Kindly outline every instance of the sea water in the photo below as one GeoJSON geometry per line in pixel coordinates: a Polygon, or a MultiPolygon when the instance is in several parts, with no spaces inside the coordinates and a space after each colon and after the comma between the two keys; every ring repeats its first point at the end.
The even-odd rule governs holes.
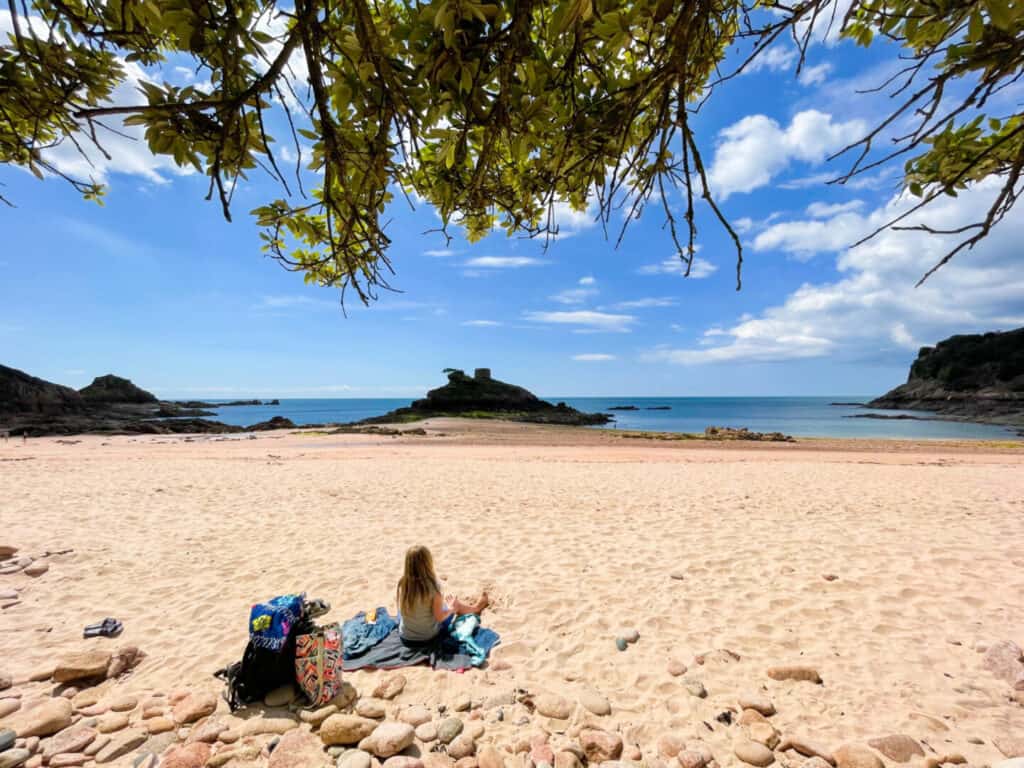
{"type": "MultiPolygon", "coordinates": [[[[594,397],[545,396],[551,402],[563,401],[580,411],[612,413],[616,421],[598,428],[700,433],[708,426],[743,427],[762,432],[779,431],[793,436],[925,439],[1016,439],[1018,430],[992,425],[932,420],[904,420],[849,418],[861,414],[895,415],[906,414],[929,418],[928,413],[870,409],[832,403],[860,403],[870,400],[871,396],[837,395],[826,397],[594,397]],[[632,406],[638,410],[610,410],[617,406],[632,406]]],[[[297,424],[346,423],[380,415],[410,404],[410,399],[339,398],[335,399],[281,399],[279,405],[217,407],[212,418],[233,425],[247,426],[279,415],[297,424]]]]}

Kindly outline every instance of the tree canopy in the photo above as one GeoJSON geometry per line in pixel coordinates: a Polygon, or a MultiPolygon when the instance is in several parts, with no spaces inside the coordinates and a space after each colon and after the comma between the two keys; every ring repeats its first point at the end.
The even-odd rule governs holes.
{"type": "Polygon", "coordinates": [[[104,139],[128,125],[143,126],[150,150],[209,176],[209,193],[229,219],[236,183],[259,169],[277,179],[282,196],[253,210],[267,253],[314,283],[353,290],[366,302],[387,282],[390,266],[384,213],[396,195],[414,196],[436,207],[444,225],[460,225],[471,240],[497,229],[539,237],[558,235],[552,212],[557,202],[584,211],[594,200],[605,227],[621,209],[628,224],[647,204],[659,205],[684,263],[694,259],[699,213],[722,225],[735,243],[737,289],[742,267],[742,243],[717,204],[692,125],[693,116],[721,85],[785,38],[800,50],[798,70],[813,39],[840,34],[865,46],[882,37],[903,51],[900,73],[879,86],[892,94],[892,112],[846,152],[852,158],[838,182],[903,159],[906,190],[919,200],[911,212],[990,176],[1002,185],[985,219],[954,231],[959,241],[941,262],[982,240],[1016,203],[1024,160],[1024,124],[1021,113],[989,115],[989,99],[1016,84],[1024,68],[1024,5],[1010,0],[804,0],[791,4],[773,0],[434,0],[122,0],[8,0],[11,34],[0,45],[0,162],[68,180],[88,199],[101,199],[103,185],[64,173],[47,152],[61,142],[103,153],[104,139]],[[134,102],[115,102],[112,95],[132,65],[147,72],[134,102]],[[199,83],[180,88],[162,81],[163,67],[189,65],[199,83]],[[279,166],[274,141],[292,144],[300,158],[295,169],[279,166]],[[722,68],[735,45],[750,53],[731,72],[722,68]],[[678,217],[668,199],[679,188],[685,203],[678,217]]]}

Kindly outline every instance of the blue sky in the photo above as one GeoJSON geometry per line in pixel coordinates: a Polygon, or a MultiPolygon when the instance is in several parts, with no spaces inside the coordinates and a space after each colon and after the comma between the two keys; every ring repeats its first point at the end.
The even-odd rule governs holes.
{"type": "MultiPolygon", "coordinates": [[[[899,196],[898,167],[873,173],[844,188],[824,184],[847,166],[824,159],[883,114],[887,99],[855,93],[882,81],[892,65],[891,51],[858,49],[848,42],[823,41],[812,47],[803,77],[794,77],[792,49],[780,42],[759,70],[730,81],[701,112],[696,123],[712,182],[727,215],[741,229],[746,252],[742,292],[735,292],[735,256],[721,228],[702,211],[698,269],[684,279],[656,204],[631,226],[618,250],[589,213],[559,211],[563,235],[545,251],[538,242],[496,234],[475,245],[423,233],[439,223],[429,206],[394,205],[391,228],[394,292],[367,309],[350,302],[346,319],[332,290],[312,288],[262,255],[249,209],[279,195],[271,180],[256,176],[236,195],[234,224],[225,223],[216,204],[205,202],[204,178],[180,173],[165,160],[147,157],[144,147],[118,138],[114,162],[98,162],[96,170],[110,185],[105,208],[84,202],[66,185],[8,168],[0,169],[3,192],[18,208],[1,211],[5,241],[0,252],[0,362],[78,388],[98,375],[114,371],[165,397],[233,396],[412,397],[442,382],[441,368],[490,366],[497,377],[524,385],[543,395],[869,395],[902,382],[918,347],[952,334],[1024,326],[1024,276],[1018,266],[1024,223],[1018,211],[987,241],[916,290],[914,282],[943,252],[943,243],[916,233],[887,233],[852,251],[846,247],[907,204],[899,196]]],[[[922,220],[949,225],[983,211],[994,192],[984,187],[942,203],[922,220]]],[[[64,151],[58,157],[69,171],[82,171],[81,160],[64,151]]],[[[166,78],[184,83],[187,73],[167,69],[166,78]]],[[[683,206],[677,191],[670,204],[683,206]]]]}

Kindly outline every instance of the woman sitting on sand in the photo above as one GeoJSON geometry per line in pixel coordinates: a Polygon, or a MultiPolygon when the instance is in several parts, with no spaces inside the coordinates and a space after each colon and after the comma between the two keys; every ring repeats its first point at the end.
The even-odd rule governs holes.
{"type": "Polygon", "coordinates": [[[403,640],[415,642],[425,642],[434,639],[440,632],[443,624],[452,617],[465,614],[479,614],[488,606],[489,600],[486,591],[474,604],[466,604],[456,598],[451,601],[451,607],[447,606],[442,596],[431,553],[425,546],[418,545],[410,548],[405,555],[404,573],[397,586],[397,599],[400,615],[400,635],[403,640]]]}

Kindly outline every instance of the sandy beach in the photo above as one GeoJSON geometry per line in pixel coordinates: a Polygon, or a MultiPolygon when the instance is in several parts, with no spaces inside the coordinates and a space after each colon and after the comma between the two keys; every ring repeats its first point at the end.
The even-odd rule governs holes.
{"type": "MultiPolygon", "coordinates": [[[[410,668],[404,692],[387,704],[389,717],[410,704],[449,708],[460,695],[481,703],[515,691],[558,694],[575,704],[585,689],[607,699],[612,713],[600,717],[577,705],[568,720],[543,718],[523,703],[477,709],[485,731],[476,742],[506,751],[543,730],[554,745],[570,742],[586,724],[622,735],[625,757],[657,765],[660,740],[670,735],[707,745],[719,766],[742,766],[732,746],[745,727],[737,723],[741,698],[767,697],[777,711],[769,721],[782,738],[798,736],[830,749],[896,734],[912,736],[923,749],[910,763],[958,755],[976,767],[1004,761],[1009,738],[1024,739],[1024,694],[985,668],[985,650],[1002,640],[1024,644],[1024,452],[1018,444],[914,443],[801,440],[794,444],[760,445],[630,439],[595,431],[442,421],[430,422],[426,437],[266,433],[252,439],[139,437],[46,438],[0,443],[0,542],[37,557],[54,551],[42,576],[0,575],[0,591],[18,591],[0,615],[0,671],[12,675],[23,710],[55,684],[24,682],[32,672],[82,648],[136,644],[147,656],[130,675],[106,684],[105,695],[221,690],[211,672],[242,655],[249,604],[276,594],[301,590],[333,604],[328,619],[341,621],[360,610],[393,605],[404,549],[417,542],[431,547],[447,591],[471,597],[485,585],[496,603],[483,620],[503,637],[488,669],[458,674],[410,668]],[[117,640],[82,640],[82,627],[107,615],[125,622],[117,640]],[[808,665],[819,672],[823,684],[771,679],[765,671],[779,665],[808,665]],[[620,653],[614,638],[633,628],[640,638],[620,653]]],[[[347,674],[361,697],[368,697],[385,672],[347,674]]],[[[775,760],[799,767],[806,757],[777,747],[775,760]]]]}

